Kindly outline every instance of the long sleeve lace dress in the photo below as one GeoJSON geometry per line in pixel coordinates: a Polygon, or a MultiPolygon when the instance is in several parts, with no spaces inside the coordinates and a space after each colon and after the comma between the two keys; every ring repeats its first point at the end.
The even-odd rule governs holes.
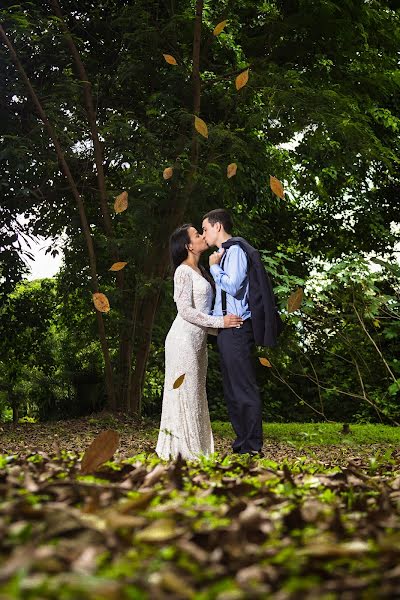
{"type": "Polygon", "coordinates": [[[206,380],[208,359],[207,348],[207,335],[209,328],[224,328],[223,317],[214,317],[209,314],[212,304],[213,292],[210,284],[207,280],[188,265],[182,264],[175,270],[174,281],[174,300],[177,306],[178,313],[167,335],[165,343],[165,377],[161,421],[156,453],[163,459],[174,458],[180,453],[184,459],[195,459],[200,455],[208,455],[214,451],[214,445],[206,394],[206,380]],[[174,382],[184,373],[184,381],[180,387],[173,389],[174,382]]]}

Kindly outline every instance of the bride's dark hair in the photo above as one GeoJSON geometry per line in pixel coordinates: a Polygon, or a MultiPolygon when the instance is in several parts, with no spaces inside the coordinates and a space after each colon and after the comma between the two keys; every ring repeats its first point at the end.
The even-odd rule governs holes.
{"type": "Polygon", "coordinates": [[[171,235],[169,244],[170,248],[170,255],[172,267],[172,271],[175,272],[176,268],[188,257],[188,250],[186,246],[190,243],[190,239],[188,231],[192,224],[184,224],[177,228],[171,235]]]}
{"type": "MultiPolygon", "coordinates": [[[[182,225],[175,230],[170,237],[169,243],[172,272],[174,273],[177,268],[188,256],[188,252],[187,245],[190,244],[190,237],[188,231],[193,225],[189,223],[182,225]]],[[[215,295],[215,283],[212,277],[204,267],[198,264],[203,276],[211,285],[215,295]]]]}

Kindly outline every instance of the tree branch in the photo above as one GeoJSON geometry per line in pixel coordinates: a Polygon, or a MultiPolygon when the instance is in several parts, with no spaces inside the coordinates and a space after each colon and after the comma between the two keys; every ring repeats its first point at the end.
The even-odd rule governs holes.
{"type": "MultiPolygon", "coordinates": [[[[58,159],[77,204],[84,236],[88,252],[91,280],[92,292],[98,291],[98,284],[96,260],[93,242],[86,214],[83,200],[79,193],[77,186],[66,160],[55,130],[51,124],[31,83],[23,67],[11,42],[0,23],[0,35],[9,50],[12,59],[24,82],[30,94],[39,116],[43,123],[54,145],[58,159]]],[[[111,407],[115,407],[115,396],[110,358],[106,338],[103,316],[97,309],[95,309],[99,332],[99,336],[105,362],[107,391],[109,400],[111,407]]]]}
{"type": "Polygon", "coordinates": [[[378,346],[368,331],[363,320],[362,319],[353,301],[353,307],[357,317],[365,333],[374,346],[376,350],[383,362],[386,368],[394,382],[400,389],[400,386],[396,378],[378,346]]]}
{"type": "MultiPolygon", "coordinates": [[[[70,32],[65,22],[58,0],[49,0],[56,15],[59,19],[68,47],[75,62],[79,77],[82,83],[86,112],[93,142],[94,154],[97,173],[98,188],[105,231],[111,243],[114,263],[118,261],[118,251],[116,246],[112,241],[114,237],[113,227],[107,201],[107,196],[106,183],[103,164],[104,162],[103,149],[99,138],[99,134],[96,119],[96,112],[94,106],[92,91],[92,85],[89,79],[86,69],[70,32]]],[[[123,273],[121,271],[117,273],[117,280],[119,287],[123,287],[123,273]]]]}

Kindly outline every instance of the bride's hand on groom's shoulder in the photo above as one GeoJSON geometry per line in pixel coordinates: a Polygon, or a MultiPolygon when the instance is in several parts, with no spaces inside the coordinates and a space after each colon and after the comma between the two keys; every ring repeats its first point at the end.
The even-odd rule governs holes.
{"type": "Polygon", "coordinates": [[[209,258],[209,263],[210,267],[216,264],[219,264],[225,251],[225,249],[221,249],[221,251],[220,252],[216,251],[211,254],[209,258]]]}

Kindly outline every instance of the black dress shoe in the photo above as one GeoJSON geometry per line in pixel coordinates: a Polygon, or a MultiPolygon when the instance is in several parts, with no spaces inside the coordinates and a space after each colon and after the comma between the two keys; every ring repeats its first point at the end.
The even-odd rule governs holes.
{"type": "Polygon", "coordinates": [[[263,458],[264,456],[264,452],[263,454],[262,450],[258,450],[260,451],[250,451],[250,455],[254,458],[263,458]]]}
{"type": "Polygon", "coordinates": [[[264,457],[264,454],[261,449],[260,451],[250,450],[252,451],[244,451],[246,452],[240,451],[233,451],[236,453],[242,455],[248,455],[254,458],[260,458],[264,457]]]}

